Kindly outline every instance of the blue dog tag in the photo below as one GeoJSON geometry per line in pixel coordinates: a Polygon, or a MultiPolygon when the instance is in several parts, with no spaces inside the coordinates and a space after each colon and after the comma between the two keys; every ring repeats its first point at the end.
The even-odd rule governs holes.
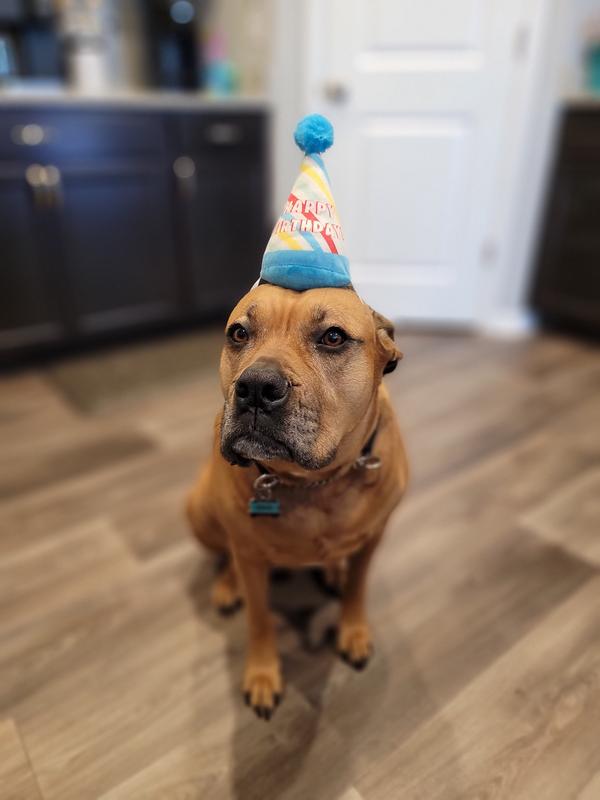
{"type": "Polygon", "coordinates": [[[248,511],[251,516],[265,516],[278,517],[280,514],[280,504],[279,500],[264,500],[253,498],[249,502],[248,511]]]}

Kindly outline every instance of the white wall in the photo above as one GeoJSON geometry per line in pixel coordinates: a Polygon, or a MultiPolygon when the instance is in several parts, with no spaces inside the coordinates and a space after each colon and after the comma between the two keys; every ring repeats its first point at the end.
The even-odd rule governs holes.
{"type": "Polygon", "coordinates": [[[304,55],[306,44],[306,15],[301,3],[291,2],[287,0],[273,0],[273,35],[272,56],[269,94],[273,105],[272,152],[272,213],[274,219],[279,215],[287,198],[297,174],[300,160],[298,150],[293,140],[293,132],[298,121],[306,112],[304,101],[305,84],[304,55]]]}
{"type": "Polygon", "coordinates": [[[514,141],[520,152],[513,187],[508,198],[508,208],[498,208],[499,224],[504,226],[505,243],[496,274],[484,293],[483,327],[496,331],[518,332],[527,328],[531,321],[526,309],[530,283],[535,264],[546,200],[553,167],[561,113],[571,96],[582,94],[584,81],[582,63],[586,35],[600,22],[600,0],[542,0],[536,29],[532,33],[529,56],[533,65],[514,113],[523,132],[519,141],[514,141]]]}

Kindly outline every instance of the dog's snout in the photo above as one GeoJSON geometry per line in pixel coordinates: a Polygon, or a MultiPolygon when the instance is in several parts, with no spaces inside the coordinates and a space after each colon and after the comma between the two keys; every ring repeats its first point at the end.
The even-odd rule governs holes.
{"type": "Polygon", "coordinates": [[[251,409],[261,409],[266,412],[270,412],[284,405],[288,399],[290,387],[289,382],[277,367],[271,364],[258,361],[244,371],[236,382],[235,387],[236,403],[239,410],[251,409]]]}

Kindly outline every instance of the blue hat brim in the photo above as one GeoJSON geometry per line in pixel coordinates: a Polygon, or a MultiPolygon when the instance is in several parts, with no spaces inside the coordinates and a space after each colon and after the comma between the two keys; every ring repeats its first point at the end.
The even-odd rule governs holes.
{"type": "Polygon", "coordinates": [[[283,287],[300,291],[315,288],[338,288],[351,285],[349,266],[349,259],[343,255],[318,251],[282,250],[268,252],[264,254],[260,277],[269,283],[283,287]]]}

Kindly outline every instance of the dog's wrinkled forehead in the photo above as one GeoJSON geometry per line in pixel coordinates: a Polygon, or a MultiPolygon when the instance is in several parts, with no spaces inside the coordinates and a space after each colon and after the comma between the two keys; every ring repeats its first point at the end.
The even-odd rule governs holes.
{"type": "Polygon", "coordinates": [[[364,337],[374,329],[370,310],[352,289],[333,288],[313,289],[301,292],[265,284],[253,288],[236,306],[229,317],[228,324],[244,321],[258,330],[273,331],[287,330],[300,332],[329,325],[343,327],[351,336],[364,337]]]}

